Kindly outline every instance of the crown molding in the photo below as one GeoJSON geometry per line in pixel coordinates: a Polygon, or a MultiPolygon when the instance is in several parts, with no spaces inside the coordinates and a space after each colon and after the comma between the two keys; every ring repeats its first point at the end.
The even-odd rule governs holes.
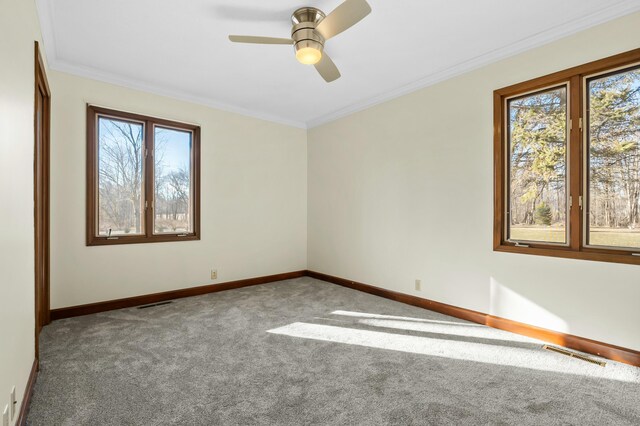
{"type": "Polygon", "coordinates": [[[38,13],[46,58],[50,69],[89,79],[178,100],[193,103],[220,110],[292,127],[306,129],[306,123],[293,120],[216,101],[212,99],[192,94],[185,91],[168,89],[100,70],[90,67],[76,65],[60,59],[57,54],[56,41],[53,20],[55,14],[54,1],[48,0],[36,0],[36,8],[38,13]]]}
{"type": "Polygon", "coordinates": [[[550,43],[611,20],[636,12],[640,11],[640,2],[636,0],[627,0],[613,6],[609,6],[591,14],[539,33],[519,41],[463,62],[415,81],[337,110],[331,113],[309,120],[306,124],[308,129],[320,126],[388,101],[433,85],[518,54],[550,43]]]}
{"type": "Polygon", "coordinates": [[[118,76],[112,73],[104,72],[93,68],[75,65],[55,58],[50,64],[50,68],[56,71],[62,72],[123,87],[144,92],[204,106],[261,120],[275,123],[297,128],[306,129],[306,123],[291,120],[258,111],[251,110],[216,101],[206,97],[197,96],[181,90],[173,90],[131,79],[118,76]]]}
{"type": "Polygon", "coordinates": [[[220,102],[210,98],[196,95],[185,91],[168,89],[133,79],[120,76],[93,68],[72,64],[58,58],[53,20],[55,12],[53,0],[37,0],[36,4],[39,17],[44,47],[49,67],[54,70],[162,96],[193,103],[262,120],[304,129],[317,127],[385,102],[466,73],[498,61],[541,46],[617,18],[640,11],[640,2],[636,0],[626,0],[612,6],[608,6],[587,16],[579,18],[479,56],[385,92],[376,95],[326,114],[310,119],[306,123],[277,116],[220,102]]]}

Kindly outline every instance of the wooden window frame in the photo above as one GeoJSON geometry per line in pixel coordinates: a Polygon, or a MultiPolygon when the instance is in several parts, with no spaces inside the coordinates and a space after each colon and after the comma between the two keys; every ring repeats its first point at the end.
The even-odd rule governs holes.
{"type": "Polygon", "coordinates": [[[86,198],[86,246],[185,241],[200,240],[200,126],[110,109],[87,104],[87,149],[86,198]],[[192,132],[191,172],[192,178],[193,229],[191,233],[171,234],[154,234],[154,172],[153,155],[146,155],[144,159],[143,183],[144,189],[144,200],[147,206],[144,212],[144,233],[140,235],[119,235],[111,237],[97,235],[99,206],[98,201],[98,150],[97,125],[99,116],[106,116],[127,121],[140,122],[144,124],[144,138],[143,142],[145,152],[153,153],[154,135],[155,126],[192,132]]]}
{"type": "Polygon", "coordinates": [[[586,105],[584,89],[587,79],[597,74],[624,68],[640,62],[640,48],[630,51],[574,67],[538,78],[499,89],[494,91],[494,221],[493,244],[494,251],[609,262],[631,264],[640,264],[640,250],[629,250],[622,248],[605,248],[585,245],[586,215],[586,196],[587,186],[584,170],[586,164],[585,151],[586,137],[587,133],[585,129],[586,105]],[[506,229],[507,224],[506,205],[508,198],[506,193],[508,164],[507,151],[507,100],[516,96],[562,85],[568,83],[568,112],[571,125],[567,146],[568,152],[568,184],[566,192],[572,201],[568,214],[569,238],[568,245],[564,246],[539,242],[516,243],[507,240],[506,229]],[[584,208],[578,204],[582,198],[584,208]]]}

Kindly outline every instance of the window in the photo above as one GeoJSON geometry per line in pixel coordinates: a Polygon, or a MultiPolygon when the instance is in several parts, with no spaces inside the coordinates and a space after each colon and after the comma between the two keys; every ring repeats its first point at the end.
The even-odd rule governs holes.
{"type": "Polygon", "coordinates": [[[640,66],[604,75],[588,78],[586,84],[587,104],[586,115],[587,123],[586,148],[588,165],[586,171],[588,175],[586,192],[588,203],[587,237],[586,245],[593,246],[640,249],[640,66]]]}
{"type": "Polygon", "coordinates": [[[199,239],[199,127],[191,125],[111,110],[88,105],[87,113],[87,245],[94,245],[178,241],[199,239]]]}
{"type": "Polygon", "coordinates": [[[568,240],[567,235],[567,202],[566,204],[568,123],[567,106],[567,86],[563,85],[508,100],[508,131],[509,185],[508,232],[509,240],[518,241],[536,241],[554,244],[566,244],[568,240]]]}
{"type": "Polygon", "coordinates": [[[625,263],[640,264],[640,49],[494,91],[494,250],[502,251],[625,263]]]}

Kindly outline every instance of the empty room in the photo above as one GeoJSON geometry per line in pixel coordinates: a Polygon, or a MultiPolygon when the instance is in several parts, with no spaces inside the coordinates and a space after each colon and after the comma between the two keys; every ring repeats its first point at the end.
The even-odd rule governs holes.
{"type": "Polygon", "coordinates": [[[4,225],[0,242],[0,426],[161,425],[640,425],[640,0],[507,1],[259,0],[0,0],[0,223],[4,225]]]}

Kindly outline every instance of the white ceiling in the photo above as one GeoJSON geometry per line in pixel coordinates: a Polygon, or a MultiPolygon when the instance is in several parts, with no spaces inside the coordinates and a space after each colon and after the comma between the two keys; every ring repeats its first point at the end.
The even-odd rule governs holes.
{"type": "Polygon", "coordinates": [[[239,34],[290,37],[290,13],[299,7],[312,5],[328,13],[340,4],[341,0],[163,0],[37,0],[47,57],[52,68],[58,70],[301,127],[311,127],[530,48],[540,45],[611,19],[640,10],[640,0],[368,0],[373,12],[357,25],[327,42],[326,49],[342,73],[342,78],[332,83],[326,84],[312,66],[301,65],[296,60],[291,46],[281,45],[266,46],[234,44],[228,41],[227,34],[239,34]]]}

